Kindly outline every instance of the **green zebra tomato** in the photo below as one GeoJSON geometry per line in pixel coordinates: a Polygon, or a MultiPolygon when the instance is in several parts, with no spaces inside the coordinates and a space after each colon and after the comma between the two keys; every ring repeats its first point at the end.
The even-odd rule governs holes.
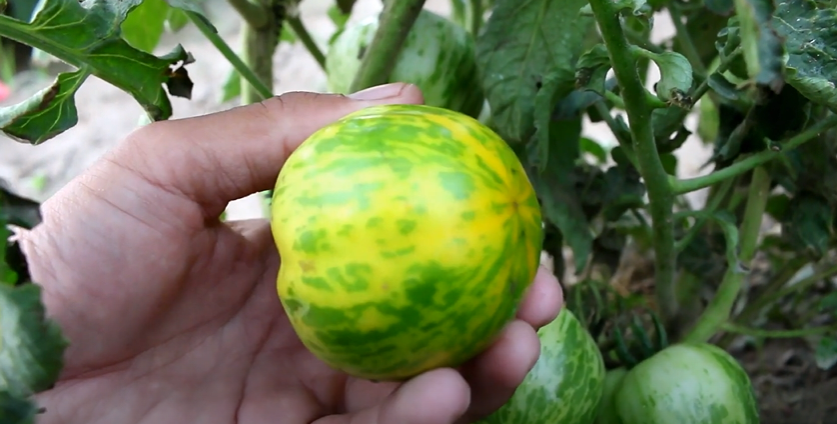
{"type": "MultiPolygon", "coordinates": [[[[425,104],[450,109],[477,118],[483,108],[484,94],[477,72],[474,38],[461,26],[424,8],[418,16],[403,44],[388,81],[412,83],[420,88],[424,96],[425,104]]],[[[363,57],[379,25],[379,15],[376,14],[354,25],[345,28],[329,47],[326,58],[327,87],[329,91],[346,94],[359,68],[363,57]]]]}
{"type": "Polygon", "coordinates": [[[717,346],[706,343],[682,343],[669,346],[635,366],[625,375],[614,397],[615,412],[621,424],[755,424],[759,422],[757,401],[749,378],[745,371],[731,355],[717,346]]]}
{"type": "Polygon", "coordinates": [[[543,423],[566,424],[591,424],[597,413],[604,389],[605,369],[602,355],[593,337],[569,309],[563,307],[556,319],[539,329],[538,334],[541,344],[540,357],[508,402],[488,417],[482,420],[479,424],[528,424],[543,423]]]}
{"type": "Polygon", "coordinates": [[[387,105],[368,108],[348,115],[314,133],[291,154],[278,175],[272,204],[271,229],[281,260],[277,281],[278,293],[289,320],[303,344],[316,356],[334,368],[355,376],[375,380],[402,380],[434,368],[458,366],[486,348],[514,316],[523,295],[533,280],[540,261],[543,234],[541,213],[535,191],[515,153],[498,135],[477,120],[455,111],[423,105],[387,105]]]}
{"type": "Polygon", "coordinates": [[[605,376],[602,399],[596,419],[594,424],[619,424],[618,418],[614,406],[614,397],[620,387],[623,380],[628,371],[625,367],[621,367],[608,370],[605,376]]]}

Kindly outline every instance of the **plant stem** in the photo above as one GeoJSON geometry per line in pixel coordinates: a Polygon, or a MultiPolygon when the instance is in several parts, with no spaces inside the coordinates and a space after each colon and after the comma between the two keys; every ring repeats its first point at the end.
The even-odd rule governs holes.
{"type": "Polygon", "coordinates": [[[605,90],[604,94],[606,99],[613,103],[615,107],[624,110],[625,106],[623,99],[617,94],[609,90],[605,90]]]}
{"type": "Polygon", "coordinates": [[[833,332],[837,331],[837,325],[830,325],[789,330],[770,330],[747,327],[732,323],[724,323],[721,327],[724,331],[752,336],[762,338],[795,338],[827,333],[833,332]]]}
{"type": "Polygon", "coordinates": [[[652,110],[647,101],[647,93],[637,72],[633,55],[622,29],[619,16],[611,0],[590,0],[591,7],[599,26],[602,37],[609,54],[614,74],[621,88],[639,169],[645,183],[650,201],[650,213],[652,218],[653,240],[656,262],[655,273],[657,302],[663,321],[668,322],[678,313],[677,296],[674,284],[675,276],[676,254],[674,248],[674,233],[672,213],[674,198],[668,178],[657,150],[651,123],[652,110]]]}
{"type": "Polygon", "coordinates": [[[350,92],[354,92],[374,86],[386,83],[390,75],[404,41],[412,28],[415,21],[424,6],[425,0],[399,0],[385,2],[378,29],[368,47],[357,72],[351,85],[350,92]]]}
{"type": "Polygon", "coordinates": [[[713,172],[707,175],[688,179],[676,180],[672,182],[674,194],[682,194],[698,190],[720,182],[724,180],[744,173],[777,157],[785,151],[789,151],[816,137],[821,133],[837,125],[837,115],[832,115],[820,121],[802,132],[782,143],[782,151],[766,150],[756,153],[727,167],[713,172]]]}
{"type": "MultiPolygon", "coordinates": [[[[694,326],[683,339],[688,342],[705,342],[711,338],[729,318],[734,304],[740,293],[746,272],[742,268],[748,269],[756,251],[756,244],[769,193],[771,179],[767,171],[760,167],[755,169],[750,184],[749,194],[739,233],[739,263],[728,263],[726,272],[714,296],[694,326]]],[[[727,240],[728,244],[734,240],[727,240]]]]}
{"type": "Polygon", "coordinates": [[[769,196],[770,190],[771,178],[765,167],[757,167],[753,171],[746,205],[741,225],[741,238],[739,246],[739,257],[741,261],[748,265],[754,257],[757,250],[758,236],[760,232],[763,217],[769,196]]]}
{"type": "Polygon", "coordinates": [[[471,14],[470,18],[470,32],[475,38],[479,33],[483,19],[483,7],[482,0],[471,0],[470,3],[471,14]]]}
{"type": "Polygon", "coordinates": [[[622,151],[635,168],[639,169],[638,163],[632,146],[629,139],[627,140],[620,136],[621,132],[619,129],[618,124],[609,111],[603,101],[597,101],[594,106],[606,123],[621,147],[623,147],[622,151]]]}
{"type": "Polygon", "coordinates": [[[251,87],[256,90],[265,98],[271,97],[273,94],[270,88],[261,81],[255,74],[217,33],[207,26],[200,16],[191,11],[186,11],[187,15],[200,31],[219,51],[230,63],[244,80],[248,82],[251,87]]]}
{"type": "Polygon", "coordinates": [[[325,69],[325,63],[326,59],[324,54],[310,34],[299,16],[289,16],[286,20],[296,35],[324,71],[325,69]]]}
{"type": "Polygon", "coordinates": [[[255,3],[249,0],[228,0],[228,2],[241,16],[247,25],[257,29],[264,27],[269,23],[268,14],[264,7],[257,3],[255,3]]]}
{"type": "MultiPolygon", "coordinates": [[[[259,2],[266,12],[268,23],[258,28],[247,25],[243,25],[241,29],[241,38],[243,55],[245,62],[262,83],[272,91],[273,81],[273,56],[279,41],[279,36],[285,16],[281,13],[277,13],[280,9],[283,13],[285,9],[273,7],[273,3],[280,0],[261,0],[259,2]]],[[[250,86],[241,85],[241,104],[248,104],[260,101],[266,98],[261,92],[252,90],[250,86]]]]}

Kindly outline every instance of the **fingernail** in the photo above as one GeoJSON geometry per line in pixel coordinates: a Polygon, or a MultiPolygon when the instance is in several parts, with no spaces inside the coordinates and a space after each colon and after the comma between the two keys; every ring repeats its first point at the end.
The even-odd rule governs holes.
{"type": "Polygon", "coordinates": [[[368,88],[349,95],[347,96],[354,100],[380,100],[397,96],[402,92],[404,85],[400,83],[391,83],[368,88]]]}

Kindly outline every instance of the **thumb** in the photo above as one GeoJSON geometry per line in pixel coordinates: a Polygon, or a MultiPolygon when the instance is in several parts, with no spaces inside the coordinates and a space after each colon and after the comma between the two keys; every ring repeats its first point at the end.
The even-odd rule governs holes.
{"type": "Polygon", "coordinates": [[[398,103],[405,104],[423,103],[422,94],[416,86],[402,83],[394,83],[375,87],[349,95],[291,92],[256,103],[198,117],[156,122],[135,131],[114,154],[113,159],[122,165],[135,171],[153,183],[188,197],[203,207],[207,216],[218,216],[228,202],[272,187],[281,167],[290,153],[310,135],[322,127],[352,112],[374,105],[398,103]]]}
{"type": "Polygon", "coordinates": [[[449,368],[442,368],[429,371],[407,381],[378,404],[368,408],[341,415],[332,415],[316,421],[311,424],[453,424],[459,421],[470,405],[470,387],[458,372],[449,368]]]}

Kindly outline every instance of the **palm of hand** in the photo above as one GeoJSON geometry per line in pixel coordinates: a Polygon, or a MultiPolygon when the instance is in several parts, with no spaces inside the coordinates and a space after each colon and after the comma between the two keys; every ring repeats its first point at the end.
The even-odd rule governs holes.
{"type": "MultiPolygon", "coordinates": [[[[265,188],[266,181],[244,183],[222,176],[216,181],[196,180],[193,175],[218,166],[207,145],[181,145],[182,150],[166,146],[166,158],[153,148],[154,128],[127,141],[44,205],[45,224],[23,237],[24,249],[36,264],[32,275],[44,285],[44,304],[71,341],[61,382],[37,399],[48,408],[42,422],[105,422],[138,423],[142,422],[261,423],[357,422],[442,423],[463,422],[497,408],[510,394],[534,361],[532,325],[542,325],[557,313],[558,291],[543,280],[536,288],[540,304],[521,309],[523,321],[515,321],[502,337],[506,340],[461,371],[437,370],[403,384],[379,384],[352,379],[323,365],[302,346],[288,323],[274,290],[278,261],[266,221],[261,220],[222,224],[216,218],[228,200],[265,188]],[[38,270],[37,257],[50,258],[38,270]],[[215,188],[207,195],[204,185],[215,188]]],[[[181,123],[169,122],[155,134],[171,137],[181,123]]],[[[260,165],[245,163],[247,170],[260,165]]]]}

